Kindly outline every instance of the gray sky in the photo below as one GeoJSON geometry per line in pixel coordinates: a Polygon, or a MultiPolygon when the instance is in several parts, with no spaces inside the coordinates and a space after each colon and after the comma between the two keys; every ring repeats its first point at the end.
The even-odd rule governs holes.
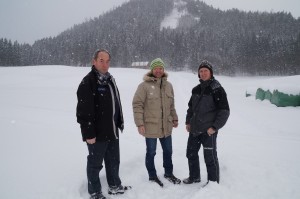
{"type": "MultiPolygon", "coordinates": [[[[55,36],[76,24],[81,23],[88,19],[96,17],[113,8],[130,0],[0,0],[0,38],[5,38],[10,39],[13,41],[17,40],[20,43],[26,43],[33,44],[34,41],[45,37],[55,36]]],[[[271,12],[283,11],[290,12],[296,18],[300,17],[300,0],[203,0],[208,4],[220,9],[225,10],[233,8],[237,8],[241,10],[264,11],[271,12]]]]}

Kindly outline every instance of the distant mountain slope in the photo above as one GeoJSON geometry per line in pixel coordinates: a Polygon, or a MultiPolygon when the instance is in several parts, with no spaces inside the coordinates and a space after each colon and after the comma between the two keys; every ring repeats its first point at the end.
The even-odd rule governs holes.
{"type": "Polygon", "coordinates": [[[300,74],[300,19],[293,18],[291,14],[282,12],[278,13],[244,12],[235,9],[224,11],[209,6],[202,1],[190,0],[132,0],[98,17],[67,30],[55,37],[38,40],[31,46],[27,45],[11,44],[5,39],[0,40],[0,65],[25,65],[48,64],[58,64],[82,66],[90,65],[91,54],[98,48],[107,48],[113,56],[112,62],[113,66],[129,67],[134,61],[148,61],[156,57],[162,57],[169,67],[175,70],[190,69],[195,70],[202,59],[207,59],[214,65],[217,73],[232,75],[239,73],[246,74],[269,75],[289,75],[300,74]],[[19,53],[9,53],[15,51],[19,53]]]}

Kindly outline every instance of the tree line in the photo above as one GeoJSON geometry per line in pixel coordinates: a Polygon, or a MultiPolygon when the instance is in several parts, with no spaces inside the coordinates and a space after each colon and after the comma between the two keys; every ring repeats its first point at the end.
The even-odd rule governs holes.
{"type": "Polygon", "coordinates": [[[189,0],[132,0],[116,8],[84,23],[75,25],[71,28],[54,37],[45,38],[37,41],[32,45],[13,42],[4,38],[0,39],[0,66],[52,65],[90,66],[91,57],[94,51],[99,48],[104,48],[110,51],[112,56],[111,66],[120,67],[130,67],[132,62],[143,61],[149,61],[160,56],[166,63],[170,70],[196,70],[201,60],[205,59],[211,62],[216,70],[216,74],[233,75],[239,74],[256,75],[293,75],[300,74],[300,19],[295,19],[290,13],[280,12],[273,13],[261,12],[244,12],[234,9],[223,11],[214,8],[201,1],[189,0]],[[174,8],[185,13],[179,20],[176,28],[161,27],[161,22],[171,13],[174,8]]]}

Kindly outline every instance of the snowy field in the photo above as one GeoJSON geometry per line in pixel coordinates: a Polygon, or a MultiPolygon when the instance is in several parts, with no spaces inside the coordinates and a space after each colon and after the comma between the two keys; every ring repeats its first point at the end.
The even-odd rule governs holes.
{"type": "MultiPolygon", "coordinates": [[[[124,185],[132,185],[133,189],[120,196],[113,196],[109,198],[132,199],[183,199],[197,199],[201,198],[218,199],[300,199],[300,193],[300,107],[291,107],[279,108],[267,101],[259,101],[252,97],[245,98],[245,92],[248,87],[259,87],[261,82],[267,79],[260,77],[234,77],[216,76],[227,92],[231,111],[230,117],[224,128],[220,130],[218,138],[218,153],[220,165],[221,180],[219,185],[213,184],[201,189],[199,184],[185,185],[174,185],[163,179],[162,152],[159,144],[156,159],[156,164],[158,175],[165,185],[163,189],[156,184],[149,182],[147,172],[144,165],[145,149],[145,139],[139,135],[134,124],[131,102],[135,91],[147,70],[112,68],[110,71],[115,78],[119,86],[125,119],[125,129],[121,137],[121,160],[120,175],[124,185]]],[[[26,67],[0,68],[0,133],[1,137],[0,154],[0,199],[88,199],[85,169],[86,165],[87,147],[82,141],[79,126],[76,121],[75,112],[77,100],[76,91],[81,79],[89,72],[90,68],[59,66],[36,66],[26,67]]],[[[184,123],[187,104],[191,94],[191,90],[198,82],[197,75],[186,72],[169,72],[169,81],[174,85],[176,106],[179,117],[179,127],[173,131],[173,154],[174,174],[181,179],[188,177],[188,164],[185,155],[188,135],[185,129],[184,123]]],[[[206,170],[201,149],[200,158],[202,180],[206,180],[206,170]]],[[[104,194],[107,196],[107,184],[104,169],[100,174],[104,194]]],[[[272,77],[267,78],[272,81],[272,77]]]]}

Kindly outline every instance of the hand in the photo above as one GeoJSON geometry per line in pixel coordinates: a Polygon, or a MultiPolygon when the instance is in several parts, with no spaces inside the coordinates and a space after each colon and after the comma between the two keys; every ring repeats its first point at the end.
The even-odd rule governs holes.
{"type": "Polygon", "coordinates": [[[216,132],[214,128],[210,127],[207,131],[207,134],[210,136],[214,134],[216,132]]]}
{"type": "Polygon", "coordinates": [[[187,124],[186,127],[187,132],[190,132],[190,124],[187,124]]]}
{"type": "Polygon", "coordinates": [[[143,137],[145,133],[145,129],[143,125],[141,126],[139,126],[138,129],[139,134],[143,135],[143,137]]]}
{"type": "Polygon", "coordinates": [[[173,127],[176,128],[178,127],[178,120],[173,120],[173,127]]]}
{"type": "Polygon", "coordinates": [[[91,139],[86,139],[86,142],[89,144],[94,144],[96,141],[96,137],[91,139]]]}

